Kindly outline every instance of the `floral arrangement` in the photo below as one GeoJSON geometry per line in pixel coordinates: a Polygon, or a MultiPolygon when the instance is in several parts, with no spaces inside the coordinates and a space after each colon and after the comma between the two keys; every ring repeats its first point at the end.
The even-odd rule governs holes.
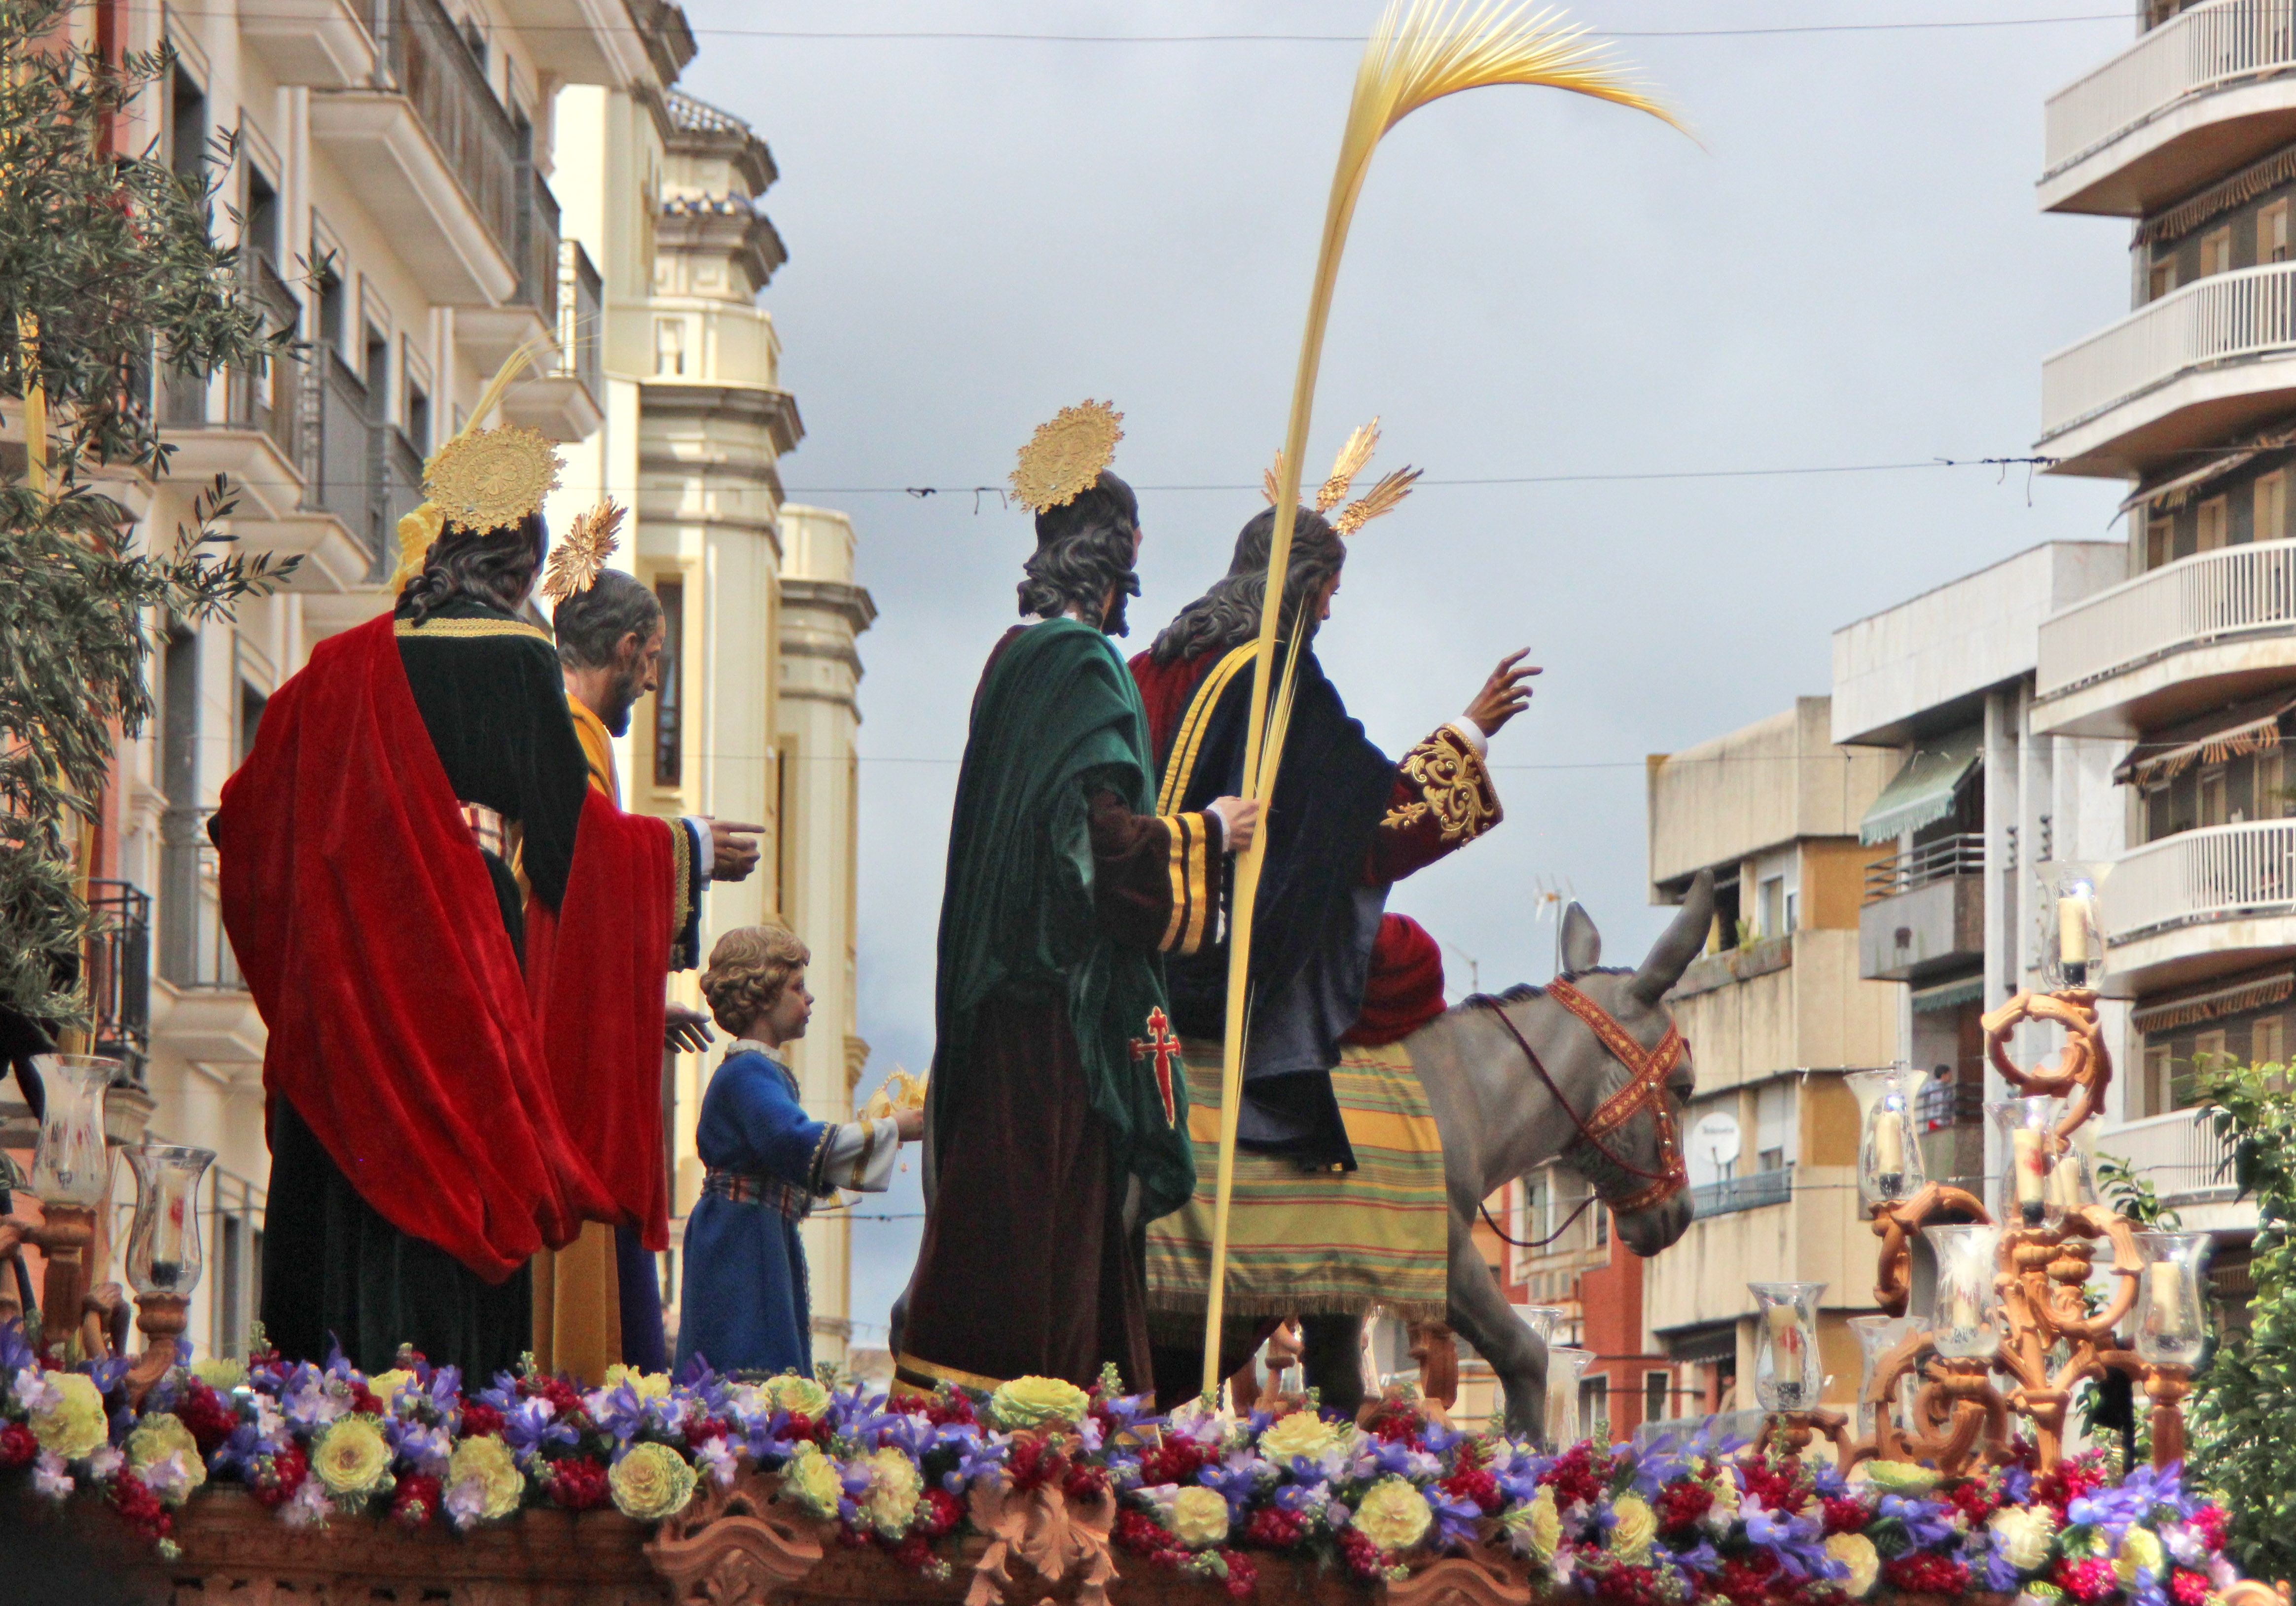
{"type": "Polygon", "coordinates": [[[1287,1556],[1379,1581],[1447,1551],[1509,1552],[1536,1588],[1613,1606],[1835,1606],[1885,1587],[1903,1594],[2013,1593],[2030,1606],[2206,1606],[2234,1580],[2223,1552],[2225,1512],[2149,1468],[2116,1481],[2095,1457],[2039,1476],[2018,1466],[1948,1482],[1927,1467],[1871,1462],[1848,1479],[1828,1463],[1748,1453],[1704,1438],[1637,1450],[1585,1443],[1549,1454],[1490,1433],[1457,1432],[1394,1405],[1361,1427],[1301,1406],[1241,1417],[1192,1405],[1161,1417],[1106,1378],[1089,1392],[1056,1379],[1024,1378],[993,1392],[891,1399],[791,1374],[755,1382],[704,1374],[685,1384],[617,1368],[597,1389],[530,1372],[500,1374],[480,1389],[410,1353],[381,1375],[260,1356],[175,1367],[131,1410],[121,1361],[65,1371],[45,1365],[12,1326],[0,1329],[0,1474],[20,1471],[45,1497],[97,1495],[167,1554],[175,1512],[201,1489],[235,1484],[291,1526],[362,1517],[467,1530],[537,1506],[614,1509],[644,1522],[682,1512],[706,1481],[729,1487],[746,1463],[778,1477],[778,1495],[834,1526],[846,1545],[879,1548],[921,1572],[948,1570],[936,1544],[967,1524],[975,1491],[1061,1491],[1070,1501],[1113,1508],[1109,1536],[1119,1551],[1250,1596],[1263,1560],[1287,1556]]]}

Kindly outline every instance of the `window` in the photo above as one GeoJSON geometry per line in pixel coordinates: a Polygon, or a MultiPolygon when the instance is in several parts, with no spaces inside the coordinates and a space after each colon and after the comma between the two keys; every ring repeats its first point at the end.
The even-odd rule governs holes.
{"type": "Polygon", "coordinates": [[[276,272],[281,246],[279,199],[275,186],[250,163],[247,179],[247,198],[242,225],[243,240],[265,264],[276,272]]]}
{"type": "Polygon", "coordinates": [[[323,256],[315,242],[313,254],[318,264],[316,269],[317,293],[319,337],[321,344],[330,350],[340,353],[344,334],[348,298],[348,288],[345,280],[333,266],[332,258],[323,256]]]}
{"type": "Polygon", "coordinates": [[[2276,471],[2258,479],[2255,486],[2253,539],[2259,542],[2282,540],[2286,537],[2287,483],[2284,472],[2276,471]]]}
{"type": "Polygon", "coordinates": [[[267,705],[267,697],[253,685],[242,682],[240,690],[239,725],[236,762],[243,764],[254,747],[261,718],[267,705]]]}
{"type": "Polygon", "coordinates": [[[2283,200],[2273,203],[2262,209],[2258,217],[2258,259],[2260,264],[2288,260],[2290,253],[2290,209],[2288,201],[2283,200]]]}
{"type": "Polygon", "coordinates": [[[2221,766],[2202,774],[2199,779],[2199,823],[2204,827],[2226,823],[2228,820],[2226,772],[2221,766]]]}
{"type": "Polygon", "coordinates": [[[205,189],[206,178],[208,125],[206,95],[179,64],[172,79],[169,159],[172,170],[179,176],[205,189]]]}
{"type": "Polygon", "coordinates": [[[1593,1241],[1595,1247],[1607,1247],[1611,1238],[1608,1208],[1598,1202],[1589,1206],[1588,1217],[1592,1225],[1593,1241]]]}
{"type": "Polygon", "coordinates": [[[1785,886],[1783,875],[1763,879],[1759,888],[1759,938],[1769,938],[1784,935],[1786,930],[1785,914],[1785,886]]]}
{"type": "Polygon", "coordinates": [[[2202,277],[2210,276],[2230,271],[2232,265],[2232,242],[2230,226],[2226,225],[2211,232],[2202,238],[2200,247],[2200,273],[2202,277]]]}
{"type": "Polygon", "coordinates": [[[2175,260],[2171,258],[2154,263],[2151,267],[2147,280],[2147,300],[2157,300],[2175,291],[2177,282],[2175,260]]]}
{"type": "Polygon", "coordinates": [[[796,872],[792,856],[798,834],[794,827],[795,795],[799,754],[794,743],[786,743],[778,750],[776,764],[776,803],[775,818],[775,900],[784,923],[796,930],[800,913],[796,907],[796,872]]]}
{"type": "Polygon", "coordinates": [[[2218,496],[2202,504],[2198,510],[2196,551],[2205,552],[2221,549],[2226,545],[2229,521],[2226,497],[2218,496]]]}
{"type": "Polygon", "coordinates": [[[685,373],[685,324],[682,318],[658,318],[656,322],[657,375],[683,376],[685,373]]]}
{"type": "Polygon", "coordinates": [[[2148,512],[2144,515],[2144,566],[2148,569],[2162,567],[2173,558],[2173,523],[2170,516],[2148,512]]]}
{"type": "Polygon", "coordinates": [[[664,644],[660,662],[655,705],[653,770],[655,785],[676,788],[683,784],[682,744],[683,696],[682,680],[684,633],[682,579],[661,579],[654,586],[663,613],[664,644]]]}
{"type": "Polygon", "coordinates": [[[2258,1019],[2251,1026],[2250,1059],[2253,1064],[2285,1063],[2284,1039],[2284,1017],[2276,1015],[2258,1019]]]}
{"type": "Polygon", "coordinates": [[[1672,1416],[1671,1405],[1670,1374],[1663,1370],[1646,1372],[1644,1381],[1644,1419],[1646,1422],[1667,1420],[1672,1416]]]}
{"type": "Polygon", "coordinates": [[[1791,1079],[1767,1083],[1757,1090],[1756,1169],[1767,1172],[1782,1169],[1794,1159],[1793,1131],[1796,1088],[1791,1079]]]}
{"type": "Polygon", "coordinates": [[[1584,1379],[1580,1384],[1579,1422],[1581,1436],[1594,1439],[1598,1444],[1607,1441],[1611,1435],[1611,1421],[1609,1399],[1609,1381],[1606,1376],[1584,1379]]]}
{"type": "Polygon", "coordinates": [[[2166,1114],[2171,1110],[2169,1086],[2172,1062],[2170,1047],[2163,1045],[2156,1046],[2148,1045],[2144,1050],[2142,1095],[2142,1113],[2145,1115],[2166,1114]]]}
{"type": "Polygon", "coordinates": [[[2256,784],[2255,814],[2260,819],[2280,818],[2296,811],[2296,799],[2291,799],[2285,774],[2284,755],[2276,750],[2258,756],[2256,762],[2256,784]]]}

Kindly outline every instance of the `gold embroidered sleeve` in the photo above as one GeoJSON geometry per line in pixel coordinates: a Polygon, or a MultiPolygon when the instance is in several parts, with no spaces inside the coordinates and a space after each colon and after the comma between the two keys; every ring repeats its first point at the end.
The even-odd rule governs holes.
{"type": "Polygon", "coordinates": [[[1382,883],[1400,880],[1484,834],[1500,822],[1503,814],[1486,764],[1458,732],[1446,725],[1416,746],[1399,763],[1390,806],[1374,837],[1366,879],[1382,883]]]}
{"type": "Polygon", "coordinates": [[[1212,824],[1202,812],[1160,816],[1168,834],[1168,872],[1169,881],[1169,914],[1159,949],[1163,952],[1190,955],[1199,952],[1211,926],[1211,914],[1218,902],[1223,856],[1212,844],[1212,824]]]}

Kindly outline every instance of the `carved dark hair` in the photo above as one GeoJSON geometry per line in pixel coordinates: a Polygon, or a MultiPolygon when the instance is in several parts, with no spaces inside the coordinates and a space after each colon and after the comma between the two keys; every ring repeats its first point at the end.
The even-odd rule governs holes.
{"type": "Polygon", "coordinates": [[[1019,612],[1053,617],[1075,611],[1115,636],[1128,634],[1125,598],[1140,594],[1134,566],[1138,534],[1138,504],[1131,488],[1116,475],[1103,471],[1095,483],[1070,503],[1036,514],[1037,548],[1023,567],[1027,577],[1018,588],[1019,612]],[[1117,593],[1115,606],[1101,618],[1111,586],[1117,593]]]}
{"type": "Polygon", "coordinates": [[[454,602],[469,601],[512,613],[530,594],[542,565],[548,532],[541,512],[529,513],[520,524],[477,533],[450,520],[428,553],[422,569],[407,582],[396,604],[395,614],[419,622],[454,602]]]}
{"type": "Polygon", "coordinates": [[[603,569],[586,589],[557,604],[551,618],[560,661],[576,670],[611,668],[620,642],[634,634],[643,645],[664,619],[660,600],[652,589],[620,569],[603,569]]]}
{"type": "MultiPolygon", "coordinates": [[[[1269,507],[1255,515],[1240,532],[1228,573],[1177,615],[1152,645],[1151,658],[1160,666],[1213,651],[1229,650],[1253,638],[1260,627],[1275,512],[1269,507]]],[[[1288,637],[1306,601],[1320,594],[1325,586],[1341,573],[1346,556],[1346,543],[1324,516],[1303,507],[1296,515],[1278,633],[1288,637]]],[[[1311,617],[1305,622],[1311,637],[1317,622],[1311,617]]]]}

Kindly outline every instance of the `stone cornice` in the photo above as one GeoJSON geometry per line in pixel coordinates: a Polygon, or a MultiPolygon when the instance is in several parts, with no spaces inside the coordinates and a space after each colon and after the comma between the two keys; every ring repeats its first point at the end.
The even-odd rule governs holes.
{"type": "Polygon", "coordinates": [[[657,416],[697,419],[730,416],[768,430],[779,454],[794,450],[805,432],[794,397],[789,392],[764,386],[703,384],[680,380],[653,378],[641,381],[642,409],[657,416]]]}
{"type": "Polygon", "coordinates": [[[850,583],[784,577],[781,581],[781,594],[784,609],[811,609],[832,613],[843,618],[856,635],[868,630],[878,612],[867,589],[850,583]]]}

